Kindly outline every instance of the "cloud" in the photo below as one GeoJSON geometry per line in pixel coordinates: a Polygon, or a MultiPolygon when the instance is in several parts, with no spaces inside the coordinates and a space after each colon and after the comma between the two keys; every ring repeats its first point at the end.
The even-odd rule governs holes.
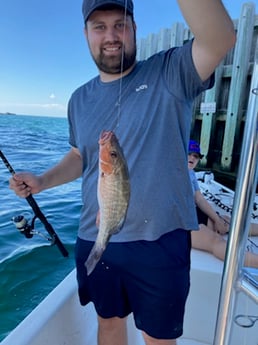
{"type": "Polygon", "coordinates": [[[51,93],[49,97],[51,99],[55,99],[56,97],[54,93],[51,93]]]}

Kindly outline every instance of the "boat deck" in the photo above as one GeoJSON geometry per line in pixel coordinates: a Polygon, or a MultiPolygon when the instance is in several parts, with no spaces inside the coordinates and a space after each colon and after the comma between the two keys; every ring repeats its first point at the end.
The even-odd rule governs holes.
{"type": "Polygon", "coordinates": [[[190,339],[179,339],[178,341],[178,345],[210,345],[210,344],[197,341],[190,339]]]}

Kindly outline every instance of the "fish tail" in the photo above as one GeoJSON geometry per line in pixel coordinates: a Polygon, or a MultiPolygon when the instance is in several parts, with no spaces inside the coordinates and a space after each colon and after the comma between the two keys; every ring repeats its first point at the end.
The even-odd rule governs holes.
{"type": "Polygon", "coordinates": [[[95,243],[84,265],[86,265],[85,266],[87,270],[87,275],[89,276],[92,272],[99,261],[105,249],[106,248],[98,247],[96,245],[96,243],[95,243]]]}

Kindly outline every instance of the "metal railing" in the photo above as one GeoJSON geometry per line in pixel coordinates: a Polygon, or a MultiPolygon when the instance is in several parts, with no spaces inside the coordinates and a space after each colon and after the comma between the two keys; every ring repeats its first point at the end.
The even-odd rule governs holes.
{"type": "Polygon", "coordinates": [[[243,270],[245,250],[249,230],[251,214],[257,183],[257,178],[258,168],[257,170],[258,157],[257,153],[258,145],[258,55],[257,53],[253,71],[247,113],[241,154],[232,215],[226,256],[222,278],[219,303],[214,341],[213,345],[230,345],[230,340],[231,328],[233,323],[236,300],[237,295],[241,290],[258,303],[258,289],[252,282],[251,276],[249,276],[248,270],[243,270]]]}

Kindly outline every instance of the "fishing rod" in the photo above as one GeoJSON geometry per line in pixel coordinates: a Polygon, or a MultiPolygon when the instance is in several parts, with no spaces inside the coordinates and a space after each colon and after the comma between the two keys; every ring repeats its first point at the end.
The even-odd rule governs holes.
{"type": "MultiPolygon", "coordinates": [[[[33,232],[30,231],[34,228],[34,222],[36,218],[40,218],[39,219],[45,227],[51,238],[51,242],[54,246],[55,243],[61,252],[64,257],[66,257],[69,255],[68,252],[61,241],[51,225],[46,218],[40,209],[38,205],[32,195],[30,194],[26,199],[28,203],[31,207],[35,215],[32,221],[32,225],[29,225],[27,220],[23,216],[19,216],[12,218],[18,230],[26,236],[24,237],[30,238],[33,236],[33,232]]],[[[3,162],[11,174],[13,175],[16,173],[1,150],[0,151],[0,156],[3,162]]]]}

